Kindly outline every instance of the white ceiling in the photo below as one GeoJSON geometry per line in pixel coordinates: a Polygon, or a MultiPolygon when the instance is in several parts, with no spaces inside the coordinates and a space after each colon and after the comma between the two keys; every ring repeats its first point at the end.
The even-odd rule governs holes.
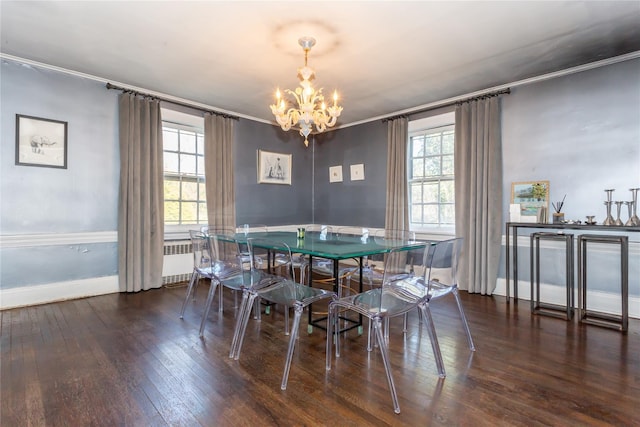
{"type": "Polygon", "coordinates": [[[276,87],[293,89],[297,84],[296,69],[303,64],[303,53],[296,40],[305,34],[318,40],[309,56],[309,65],[316,69],[316,84],[329,93],[338,88],[344,110],[339,124],[349,124],[567,68],[640,50],[640,1],[433,2],[367,1],[266,1],[254,2],[232,1],[0,1],[1,26],[1,52],[6,57],[17,57],[87,74],[119,83],[201,103],[232,113],[272,121],[270,109],[276,87]]]}

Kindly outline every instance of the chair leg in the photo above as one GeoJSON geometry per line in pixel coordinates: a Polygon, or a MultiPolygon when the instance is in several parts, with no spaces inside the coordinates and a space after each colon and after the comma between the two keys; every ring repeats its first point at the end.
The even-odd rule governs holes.
{"type": "MultiPolygon", "coordinates": [[[[285,328],[285,336],[290,335],[289,330],[289,307],[284,306],[285,328]]],[[[294,321],[295,323],[295,318],[294,321]]]]}
{"type": "Polygon", "coordinates": [[[245,309],[245,314],[243,317],[243,323],[240,325],[241,329],[239,333],[238,341],[236,347],[236,351],[234,357],[235,360],[238,360],[239,358],[243,342],[247,326],[250,316],[250,310],[253,305],[255,300],[257,300],[257,294],[250,293],[248,297],[247,305],[245,309]]]}
{"type": "MultiPolygon", "coordinates": [[[[334,337],[333,329],[335,320],[335,313],[338,308],[330,303],[328,308],[327,327],[326,357],[326,370],[330,370],[332,361],[332,350],[333,340],[339,341],[339,335],[337,332],[334,337]]],[[[336,342],[336,348],[340,345],[336,342]]],[[[336,326],[336,331],[338,329],[336,326]]]]}
{"type": "Polygon", "coordinates": [[[218,286],[218,281],[212,279],[211,282],[207,300],[205,306],[205,310],[202,317],[200,329],[199,334],[200,337],[203,337],[203,334],[206,323],[211,306],[215,293],[216,289],[218,286]]]}
{"type": "Polygon", "coordinates": [[[457,287],[453,289],[453,294],[455,298],[459,311],[461,319],[467,338],[469,347],[471,351],[475,351],[475,347],[468,324],[464,311],[459,295],[457,287]]]}
{"type": "Polygon", "coordinates": [[[368,319],[368,327],[367,346],[367,351],[370,352],[372,351],[374,343],[372,342],[372,338],[375,340],[375,337],[372,337],[372,319],[368,319]]]}
{"type": "Polygon", "coordinates": [[[382,357],[386,372],[393,403],[395,413],[400,414],[400,409],[398,399],[394,382],[391,370],[391,367],[389,359],[388,349],[384,339],[381,322],[379,318],[372,319],[374,331],[379,343],[379,347],[382,357]]]}
{"type": "Polygon", "coordinates": [[[242,296],[241,305],[239,310],[237,314],[236,323],[230,351],[229,358],[234,358],[235,356],[237,346],[240,332],[243,324],[244,324],[244,318],[251,309],[247,310],[248,298],[248,292],[244,291],[242,296]]]}
{"type": "Polygon", "coordinates": [[[223,313],[223,286],[220,287],[219,296],[219,300],[218,305],[219,303],[218,311],[219,313],[223,313]]]}
{"type": "Polygon", "coordinates": [[[190,296],[193,292],[194,298],[195,301],[195,294],[194,285],[197,281],[199,278],[199,274],[194,270],[193,272],[187,289],[187,293],[181,309],[180,315],[180,319],[182,319],[190,296]]]}
{"type": "MultiPolygon", "coordinates": [[[[286,390],[291,364],[292,359],[294,351],[299,330],[299,325],[301,317],[303,310],[303,306],[294,306],[294,319],[290,335],[288,350],[285,365],[281,387],[282,390],[286,390]]],[[[287,311],[288,311],[288,307],[285,307],[287,311]]]]}
{"type": "Polygon", "coordinates": [[[428,306],[425,304],[420,306],[420,309],[422,313],[422,318],[427,328],[429,335],[437,367],[438,373],[441,378],[445,378],[446,374],[442,357],[438,341],[430,310],[428,306]]]}

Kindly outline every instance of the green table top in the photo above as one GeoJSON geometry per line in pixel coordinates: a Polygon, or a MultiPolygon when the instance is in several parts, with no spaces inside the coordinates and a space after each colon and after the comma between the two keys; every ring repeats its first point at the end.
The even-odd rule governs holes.
{"type": "Polygon", "coordinates": [[[325,240],[321,240],[319,232],[306,232],[304,239],[297,239],[297,232],[275,231],[265,232],[236,233],[235,238],[239,243],[245,243],[250,238],[270,240],[274,242],[273,248],[277,247],[275,242],[284,242],[290,247],[292,252],[336,260],[361,257],[390,252],[392,249],[409,250],[425,247],[431,242],[392,240],[386,240],[376,239],[372,236],[363,242],[360,235],[342,235],[338,236],[332,235],[327,236],[325,240]]]}

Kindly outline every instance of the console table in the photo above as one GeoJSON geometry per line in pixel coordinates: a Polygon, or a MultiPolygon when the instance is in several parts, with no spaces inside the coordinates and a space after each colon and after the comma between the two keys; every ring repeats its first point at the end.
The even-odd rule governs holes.
{"type": "Polygon", "coordinates": [[[577,230],[587,232],[598,231],[610,234],[636,232],[640,232],[640,226],[611,226],[597,225],[575,224],[556,224],[534,223],[506,222],[506,229],[505,261],[506,295],[507,301],[510,301],[511,273],[511,267],[513,264],[513,275],[514,301],[517,302],[518,298],[518,246],[517,242],[518,238],[518,229],[524,228],[533,229],[577,230]],[[513,234],[512,243],[512,248],[510,249],[511,234],[513,234]]]}

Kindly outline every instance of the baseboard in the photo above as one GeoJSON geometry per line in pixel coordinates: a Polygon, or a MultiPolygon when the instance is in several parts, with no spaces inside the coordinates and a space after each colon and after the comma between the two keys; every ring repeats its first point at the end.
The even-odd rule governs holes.
{"type": "MultiPolygon", "coordinates": [[[[589,291],[587,297],[587,303],[589,310],[618,315],[621,313],[621,299],[620,294],[610,292],[594,291],[589,291]]],[[[541,289],[542,301],[553,304],[565,304],[566,298],[564,287],[541,283],[541,289]]],[[[628,301],[629,317],[640,319],[640,297],[636,296],[629,296],[628,301]]],[[[531,284],[527,281],[519,281],[518,286],[518,294],[519,300],[531,301],[531,284]]],[[[503,278],[499,278],[496,284],[496,288],[493,293],[495,295],[506,296],[506,280],[503,278]]],[[[577,288],[574,295],[575,297],[575,303],[577,306],[577,288]]],[[[510,296],[513,297],[513,289],[510,289],[510,296]]]]}
{"type": "Polygon", "coordinates": [[[118,275],[45,284],[8,289],[0,291],[0,310],[55,302],[72,299],[87,297],[119,292],[118,275]]]}

